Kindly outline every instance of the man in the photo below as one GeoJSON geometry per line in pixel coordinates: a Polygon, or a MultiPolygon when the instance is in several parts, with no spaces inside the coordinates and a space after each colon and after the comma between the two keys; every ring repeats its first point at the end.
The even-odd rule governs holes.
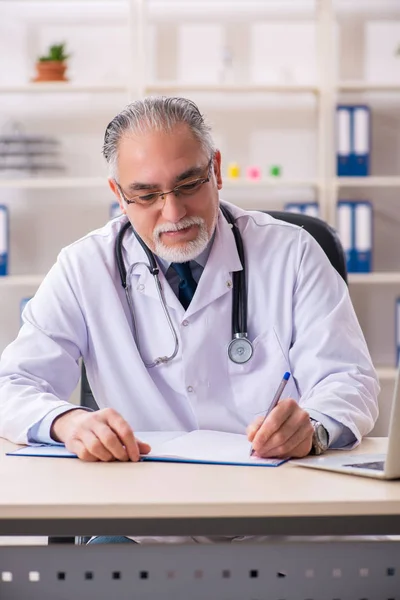
{"type": "Polygon", "coordinates": [[[103,151],[110,168],[109,184],[124,214],[63,250],[23,315],[24,323],[17,339],[4,351],[0,365],[0,435],[18,443],[61,441],[84,461],[136,460],[150,449],[145,440],[136,440],[134,431],[213,429],[247,434],[257,455],[268,457],[302,457],[314,452],[354,445],[371,430],[377,417],[378,381],[345,284],[314,239],[304,230],[261,213],[247,212],[227,204],[243,241],[247,279],[247,333],[254,350],[250,361],[238,364],[229,359],[227,349],[232,336],[231,327],[233,274],[243,271],[232,228],[219,210],[219,191],[222,187],[221,154],[214,146],[210,131],[194,102],[181,98],[149,98],[129,104],[108,126],[103,151]],[[115,240],[128,219],[156,260],[168,317],[163,309],[145,250],[129,226],[121,243],[121,260],[126,270],[127,296],[122,286],[115,258],[115,240]],[[80,377],[79,357],[85,361],[89,381],[100,410],[91,413],[67,402],[80,377]],[[283,398],[263,423],[261,415],[267,410],[285,370],[292,373],[283,398]],[[321,431],[325,432],[326,443],[321,442],[321,431]]]}

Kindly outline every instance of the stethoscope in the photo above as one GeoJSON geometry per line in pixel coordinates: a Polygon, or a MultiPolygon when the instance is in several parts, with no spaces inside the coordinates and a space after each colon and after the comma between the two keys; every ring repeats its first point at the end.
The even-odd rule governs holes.
{"type": "MultiPolygon", "coordinates": [[[[242,270],[232,273],[233,284],[232,297],[232,338],[228,346],[228,356],[233,363],[243,364],[249,361],[253,354],[253,346],[247,335],[247,296],[245,263],[243,243],[240,233],[233,216],[225,206],[220,204],[221,211],[232,229],[238,253],[242,266],[242,270]]],[[[122,254],[122,243],[125,234],[131,227],[136,238],[146,254],[149,264],[141,262],[134,263],[130,268],[130,272],[138,264],[145,264],[154,278],[157,291],[169,326],[174,339],[174,352],[169,356],[160,356],[150,363],[144,363],[148,369],[164,363],[168,363],[176,357],[179,349],[179,343],[177,334],[168,311],[159,277],[159,268],[153,254],[131,225],[129,220],[122,227],[116,239],[115,246],[115,255],[122,286],[125,292],[131,317],[134,337],[140,354],[140,344],[136,324],[130,287],[127,283],[127,273],[122,254]]]]}

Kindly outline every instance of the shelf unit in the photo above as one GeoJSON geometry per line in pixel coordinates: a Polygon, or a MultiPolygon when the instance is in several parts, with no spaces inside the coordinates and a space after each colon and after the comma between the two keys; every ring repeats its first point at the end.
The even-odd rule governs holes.
{"type": "MultiPolygon", "coordinates": [[[[333,117],[340,95],[355,94],[362,98],[364,94],[396,94],[400,92],[400,84],[388,82],[368,82],[352,77],[337,77],[335,69],[336,43],[337,0],[316,0],[313,7],[311,1],[297,2],[293,11],[294,3],[277,1],[272,3],[252,1],[229,3],[229,14],[226,2],[199,0],[165,3],[160,0],[129,0],[114,2],[110,1],[119,18],[124,20],[129,37],[129,76],[124,84],[101,83],[95,84],[73,83],[35,83],[0,85],[0,97],[28,97],[30,101],[45,94],[55,97],[55,102],[75,102],[80,94],[83,98],[93,95],[94,106],[99,98],[109,95],[130,99],[151,94],[179,94],[192,95],[201,94],[209,98],[236,99],[242,96],[266,97],[280,95],[291,100],[298,97],[310,97],[316,106],[316,160],[315,177],[296,178],[286,177],[277,178],[266,177],[251,182],[243,177],[237,180],[224,179],[224,189],[235,194],[235,202],[246,208],[271,208],[268,195],[263,196],[264,191],[269,194],[311,191],[319,200],[321,217],[334,226],[337,200],[343,191],[400,188],[400,176],[347,177],[336,177],[335,137],[333,117]],[[315,83],[254,84],[250,82],[210,84],[179,81],[171,78],[156,82],[148,77],[146,67],[148,28],[154,22],[176,25],[179,19],[195,19],[201,22],[226,21],[235,25],[269,19],[286,21],[314,19],[316,27],[317,61],[317,79],[315,83]],[[253,190],[256,198],[250,201],[247,197],[253,190]]],[[[106,176],[61,176],[63,177],[0,178],[0,191],[1,195],[29,191],[33,194],[53,190],[70,190],[75,193],[107,190],[106,176]]],[[[392,292],[398,288],[400,296],[400,272],[390,271],[367,274],[349,274],[350,292],[366,288],[366,294],[372,293],[384,286],[392,292]]],[[[43,275],[12,275],[0,281],[1,293],[14,288],[20,290],[39,286],[43,275]]],[[[391,382],[394,378],[394,369],[388,367],[377,370],[382,380],[391,382]]],[[[105,1],[96,19],[99,23],[106,12],[105,1]]],[[[357,9],[352,4],[341,8],[348,14],[357,9]]],[[[31,11],[34,19],[39,23],[40,17],[31,11]]],[[[378,8],[373,17],[380,16],[378,8]]],[[[395,2],[390,9],[395,10],[395,2]]]]}

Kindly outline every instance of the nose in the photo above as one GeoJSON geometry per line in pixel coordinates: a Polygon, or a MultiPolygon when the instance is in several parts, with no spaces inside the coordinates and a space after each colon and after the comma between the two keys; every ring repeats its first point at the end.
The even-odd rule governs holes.
{"type": "Polygon", "coordinates": [[[162,210],[162,215],[165,220],[171,222],[175,223],[179,222],[182,218],[186,216],[186,208],[184,204],[179,200],[173,192],[170,192],[163,194],[162,199],[164,200],[164,204],[162,210]]]}

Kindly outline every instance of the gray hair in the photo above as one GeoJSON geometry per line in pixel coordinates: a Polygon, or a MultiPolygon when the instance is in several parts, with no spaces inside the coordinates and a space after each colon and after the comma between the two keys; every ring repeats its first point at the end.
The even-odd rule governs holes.
{"type": "Polygon", "coordinates": [[[148,97],[141,100],[137,100],[127,105],[108,125],[105,134],[103,148],[103,154],[109,166],[110,176],[116,179],[117,175],[118,149],[120,140],[126,132],[141,134],[151,131],[169,132],[177,125],[181,123],[186,124],[191,132],[206,152],[211,156],[215,149],[211,133],[211,128],[205,121],[196,104],[191,100],[180,97],[160,97],[148,97]]]}

